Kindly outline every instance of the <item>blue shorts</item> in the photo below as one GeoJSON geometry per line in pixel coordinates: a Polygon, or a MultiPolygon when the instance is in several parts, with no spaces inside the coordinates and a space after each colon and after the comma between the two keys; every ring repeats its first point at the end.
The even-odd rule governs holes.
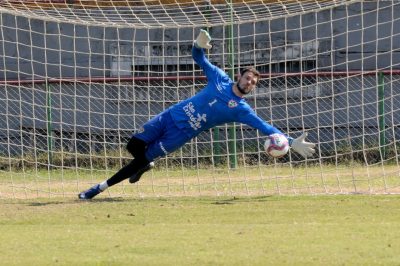
{"type": "Polygon", "coordinates": [[[191,139],[191,137],[187,136],[183,131],[178,128],[172,118],[169,110],[166,110],[153,118],[144,124],[140,132],[132,136],[142,140],[147,143],[147,146],[145,154],[147,160],[152,161],[162,156],[164,156],[176,150],[181,147],[191,139]]]}

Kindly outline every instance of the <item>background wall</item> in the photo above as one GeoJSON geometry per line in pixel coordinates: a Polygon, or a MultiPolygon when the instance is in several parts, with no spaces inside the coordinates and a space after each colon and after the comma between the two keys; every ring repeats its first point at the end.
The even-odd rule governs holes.
{"type": "MultiPolygon", "coordinates": [[[[42,145],[46,150],[47,102],[49,88],[52,95],[52,128],[59,140],[72,149],[86,149],[87,145],[104,142],[121,142],[120,137],[126,138],[151,117],[170,105],[189,96],[202,87],[205,81],[200,78],[202,73],[193,63],[190,52],[192,42],[200,28],[146,29],[100,27],[49,22],[0,13],[0,80],[40,80],[67,79],[140,77],[150,75],[155,77],[195,75],[199,77],[194,83],[167,83],[161,80],[138,83],[124,82],[111,84],[80,82],[54,83],[16,83],[0,84],[0,145],[2,153],[20,153],[23,146],[42,145]],[[72,143],[77,138],[82,140],[81,144],[72,143]]],[[[234,26],[235,46],[238,51],[236,55],[236,69],[248,65],[256,65],[263,74],[317,71],[339,72],[344,71],[399,70],[400,22],[393,16],[400,13],[399,7],[378,3],[364,3],[361,10],[360,4],[309,13],[297,16],[234,26]]],[[[280,77],[263,80],[256,95],[248,99],[260,116],[287,132],[313,128],[311,139],[322,142],[336,136],[339,140],[349,133],[349,127],[356,141],[377,129],[378,77],[368,75],[344,79],[339,76],[316,79],[312,77],[293,78],[289,84],[280,77]]],[[[226,28],[218,26],[209,29],[214,41],[209,60],[223,68],[228,68],[226,28]]],[[[398,76],[387,76],[383,79],[387,85],[385,96],[391,100],[385,102],[385,111],[390,115],[400,107],[398,76]]],[[[398,126],[400,118],[388,115],[386,123],[398,126]]],[[[253,137],[256,133],[250,130],[243,133],[253,137]]],[[[398,132],[392,131],[387,134],[389,138],[398,132]]]]}

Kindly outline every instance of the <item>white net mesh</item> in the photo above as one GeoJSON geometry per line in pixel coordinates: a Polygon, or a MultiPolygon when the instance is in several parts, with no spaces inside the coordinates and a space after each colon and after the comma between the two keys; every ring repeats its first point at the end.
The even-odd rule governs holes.
{"type": "Polygon", "coordinates": [[[222,0],[196,0],[174,1],[162,0],[156,1],[136,0],[93,1],[89,0],[71,1],[66,0],[54,1],[14,0],[16,1],[5,0],[0,3],[3,12],[8,12],[33,18],[64,22],[78,23],[92,25],[145,28],[211,26],[225,25],[229,23],[242,23],[260,21],[295,15],[317,10],[322,10],[359,1],[331,0],[313,1],[298,1],[292,0],[288,1],[268,0],[245,1],[241,0],[228,1],[222,0]]]}
{"type": "Polygon", "coordinates": [[[400,1],[232,1],[62,1],[2,1],[0,7],[0,198],[13,198],[60,196],[75,197],[78,192],[109,177],[130,160],[125,145],[130,136],[149,119],[171,105],[192,95],[207,84],[204,75],[191,59],[191,46],[200,29],[207,28],[213,39],[213,47],[208,54],[210,61],[228,72],[237,72],[244,66],[254,65],[263,75],[256,91],[246,99],[258,115],[295,138],[307,130],[309,140],[317,144],[317,155],[306,160],[293,152],[281,159],[273,160],[263,152],[264,135],[245,125],[223,125],[203,133],[179,150],[157,161],[155,170],[145,174],[138,184],[132,185],[124,182],[108,190],[106,196],[231,195],[307,194],[334,193],[398,193],[400,182],[399,152],[400,66],[400,22],[396,15],[400,10],[400,1]]]}

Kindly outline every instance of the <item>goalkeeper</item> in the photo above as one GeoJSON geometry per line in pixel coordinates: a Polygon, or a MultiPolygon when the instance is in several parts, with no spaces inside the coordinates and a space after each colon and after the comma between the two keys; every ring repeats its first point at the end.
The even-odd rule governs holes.
{"type": "MultiPolygon", "coordinates": [[[[207,86],[194,96],[172,106],[147,122],[138,133],[134,134],[127,145],[127,149],[135,158],[127,165],[120,169],[117,173],[107,180],[90,188],[79,194],[79,198],[84,200],[91,199],[109,187],[129,178],[130,183],[136,183],[143,174],[154,166],[153,160],[172,152],[179,148],[203,131],[224,123],[237,122],[243,123],[257,129],[266,135],[282,132],[258,117],[243,97],[254,90],[260,78],[259,72],[254,68],[250,67],[242,70],[235,84],[226,73],[209,62],[205,56],[204,50],[212,47],[209,43],[211,39],[207,31],[201,30],[193,45],[192,52],[193,59],[204,71],[208,81],[207,86]]],[[[310,157],[314,152],[314,144],[305,141],[306,133],[295,139],[288,137],[291,148],[304,157],[310,157]]]]}

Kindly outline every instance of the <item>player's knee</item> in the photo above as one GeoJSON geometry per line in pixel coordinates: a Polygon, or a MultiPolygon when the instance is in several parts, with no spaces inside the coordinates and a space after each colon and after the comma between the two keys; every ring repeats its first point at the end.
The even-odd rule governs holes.
{"type": "Polygon", "coordinates": [[[144,141],[137,138],[133,136],[129,141],[127,145],[127,150],[131,153],[134,158],[139,159],[145,158],[145,154],[146,144],[144,141]]]}

